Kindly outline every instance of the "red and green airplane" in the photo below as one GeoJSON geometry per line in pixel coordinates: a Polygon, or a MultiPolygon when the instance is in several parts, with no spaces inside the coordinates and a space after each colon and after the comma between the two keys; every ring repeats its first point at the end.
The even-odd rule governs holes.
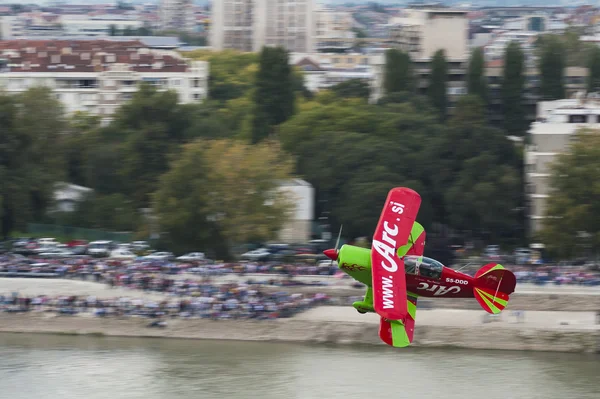
{"type": "Polygon", "coordinates": [[[368,286],[363,300],[352,303],[359,313],[375,312],[381,316],[379,335],[382,341],[394,347],[407,347],[413,340],[417,301],[417,297],[475,298],[485,311],[492,314],[498,314],[507,306],[509,295],[515,291],[516,281],[514,274],[499,264],[492,263],[484,266],[473,276],[448,268],[437,261],[423,256],[425,241],[425,229],[415,220],[421,203],[421,196],[410,188],[396,187],[389,192],[374,235],[371,250],[345,244],[339,249],[329,249],[323,252],[329,258],[337,261],[339,268],[356,280],[368,286]]]}

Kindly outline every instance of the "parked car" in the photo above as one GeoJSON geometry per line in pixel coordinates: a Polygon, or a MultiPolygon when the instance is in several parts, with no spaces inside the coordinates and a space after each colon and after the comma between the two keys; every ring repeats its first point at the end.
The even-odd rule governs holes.
{"type": "Polygon", "coordinates": [[[48,249],[50,250],[36,254],[40,257],[45,258],[65,258],[72,257],[74,254],[70,251],[68,249],[60,248],[56,248],[48,249]]]}
{"type": "Polygon", "coordinates": [[[175,258],[179,261],[187,262],[194,261],[202,261],[206,260],[205,254],[200,252],[193,252],[175,258]]]}
{"type": "Polygon", "coordinates": [[[56,246],[60,244],[55,238],[40,238],[36,240],[39,245],[52,245],[56,246]]]}
{"type": "Polygon", "coordinates": [[[90,255],[96,257],[104,257],[109,256],[110,252],[116,247],[112,241],[100,240],[102,241],[96,241],[90,242],[87,248],[86,252],[90,255]]]}
{"type": "Polygon", "coordinates": [[[144,259],[149,260],[158,260],[165,261],[174,259],[174,254],[170,252],[155,252],[153,253],[148,255],[144,257],[144,259]]]}
{"type": "Polygon", "coordinates": [[[251,251],[245,253],[240,256],[242,259],[255,261],[259,261],[266,260],[271,256],[271,252],[270,252],[265,248],[261,248],[251,251]]]}
{"type": "Polygon", "coordinates": [[[138,256],[134,253],[126,249],[120,248],[111,252],[109,257],[115,259],[136,259],[138,256]]]}

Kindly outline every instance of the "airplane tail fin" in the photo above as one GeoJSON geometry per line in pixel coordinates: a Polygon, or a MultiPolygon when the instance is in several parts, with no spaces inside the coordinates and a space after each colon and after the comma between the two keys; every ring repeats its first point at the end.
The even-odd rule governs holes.
{"type": "Polygon", "coordinates": [[[516,285],[516,277],[512,272],[506,269],[501,264],[491,263],[480,268],[475,275],[474,296],[482,308],[487,312],[491,314],[498,314],[507,306],[510,294],[514,292],[516,285]]]}

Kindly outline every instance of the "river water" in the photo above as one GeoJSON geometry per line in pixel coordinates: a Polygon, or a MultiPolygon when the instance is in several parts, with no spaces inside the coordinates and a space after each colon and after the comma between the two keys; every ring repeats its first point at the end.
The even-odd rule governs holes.
{"type": "Polygon", "coordinates": [[[412,348],[396,350],[386,347],[360,347],[241,342],[118,338],[12,334],[0,334],[0,398],[5,399],[217,399],[225,398],[290,399],[380,398],[507,399],[565,399],[600,398],[599,371],[600,357],[594,355],[456,350],[435,350],[412,348]]]}

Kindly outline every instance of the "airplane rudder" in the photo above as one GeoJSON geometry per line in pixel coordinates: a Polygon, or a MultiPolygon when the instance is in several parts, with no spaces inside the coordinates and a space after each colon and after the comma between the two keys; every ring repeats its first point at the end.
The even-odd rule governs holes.
{"type": "Polygon", "coordinates": [[[509,270],[505,269],[502,265],[492,263],[484,266],[475,274],[475,278],[473,292],[475,298],[483,309],[487,312],[493,314],[497,314],[504,310],[508,303],[510,294],[514,292],[516,285],[516,276],[509,270]]]}

